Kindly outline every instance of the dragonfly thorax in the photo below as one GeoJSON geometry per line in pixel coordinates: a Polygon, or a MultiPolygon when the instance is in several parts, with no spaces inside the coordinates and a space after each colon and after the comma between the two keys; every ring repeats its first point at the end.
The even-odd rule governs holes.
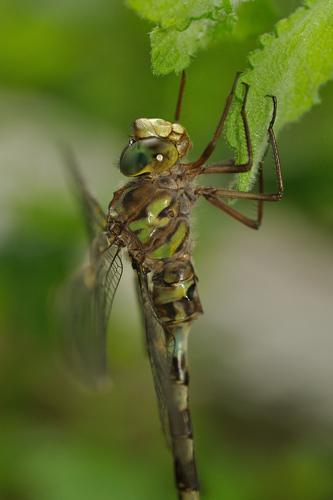
{"type": "Polygon", "coordinates": [[[160,119],[153,119],[141,118],[136,120],[133,125],[133,136],[130,138],[129,143],[122,153],[120,160],[120,169],[123,174],[130,177],[153,173],[158,174],[168,171],[177,163],[180,158],[186,154],[190,147],[191,143],[188,135],[184,128],[179,124],[160,119]]]}

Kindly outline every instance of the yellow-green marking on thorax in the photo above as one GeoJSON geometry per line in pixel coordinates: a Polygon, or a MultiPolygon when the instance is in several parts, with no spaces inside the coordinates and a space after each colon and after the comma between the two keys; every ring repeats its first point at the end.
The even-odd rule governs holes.
{"type": "Polygon", "coordinates": [[[166,226],[170,222],[170,217],[167,216],[163,217],[159,217],[160,213],[169,206],[172,200],[171,196],[167,194],[163,194],[163,195],[153,201],[147,206],[146,210],[147,216],[133,221],[129,225],[129,229],[137,234],[139,241],[144,244],[148,243],[151,236],[153,232],[156,228],[161,228],[166,226]]]}
{"type": "Polygon", "coordinates": [[[169,239],[170,240],[166,242],[159,247],[150,254],[150,257],[156,259],[164,259],[172,257],[177,251],[186,238],[188,230],[187,224],[185,222],[181,222],[178,227],[174,233],[169,239]]]}

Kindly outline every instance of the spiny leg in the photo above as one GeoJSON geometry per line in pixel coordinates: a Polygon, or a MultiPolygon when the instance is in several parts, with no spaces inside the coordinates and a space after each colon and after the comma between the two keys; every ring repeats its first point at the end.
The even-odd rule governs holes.
{"type": "MultiPolygon", "coordinates": [[[[189,167],[196,175],[205,170],[202,166],[212,154],[215,149],[218,140],[222,132],[234,98],[237,84],[241,74],[239,71],[236,75],[231,91],[226,101],[224,109],[212,139],[211,140],[199,158],[194,162],[188,165],[189,167]]],[[[245,171],[251,169],[253,158],[252,147],[248,123],[246,113],[246,105],[249,87],[247,83],[243,83],[245,90],[241,111],[241,115],[244,128],[248,155],[248,160],[243,166],[243,164],[237,167],[242,169],[237,171],[245,171]]]]}
{"type": "MultiPolygon", "coordinates": [[[[252,219],[246,216],[242,213],[226,203],[222,201],[219,197],[214,194],[203,194],[206,200],[232,217],[245,225],[253,229],[259,229],[262,221],[263,213],[263,200],[261,199],[257,200],[257,215],[255,219],[252,219]]],[[[263,193],[264,186],[263,173],[263,162],[260,162],[259,173],[258,171],[259,183],[259,193],[257,194],[263,193]]]]}
{"type": "Polygon", "coordinates": [[[175,119],[174,117],[175,122],[178,122],[180,117],[181,112],[184,93],[186,82],[186,74],[185,70],[183,70],[181,76],[181,77],[178,96],[175,114],[175,119]]]}
{"type": "MultiPolygon", "coordinates": [[[[242,173],[248,171],[252,167],[248,163],[236,165],[234,160],[231,159],[215,165],[206,166],[199,171],[198,174],[205,174],[228,173],[242,173]]],[[[277,145],[276,140],[274,133],[273,128],[275,122],[277,109],[277,100],[275,96],[269,95],[265,95],[273,100],[273,111],[271,120],[269,126],[268,131],[269,137],[269,141],[275,145],[272,148],[275,161],[276,165],[280,161],[279,158],[277,145]]],[[[264,155],[265,158],[267,150],[264,155]]],[[[279,179],[279,186],[281,185],[279,179]]]]}
{"type": "MultiPolygon", "coordinates": [[[[282,197],[284,190],[284,186],[282,174],[280,157],[277,143],[273,128],[276,116],[277,104],[277,100],[275,96],[267,96],[272,98],[273,102],[273,111],[272,118],[269,125],[268,132],[268,141],[272,148],[278,187],[278,191],[274,193],[255,193],[226,189],[221,189],[213,187],[209,187],[201,186],[196,189],[196,193],[200,195],[220,196],[224,198],[233,199],[261,200],[264,201],[279,201],[282,197]]],[[[267,150],[266,151],[264,157],[266,156],[267,150]]]]}

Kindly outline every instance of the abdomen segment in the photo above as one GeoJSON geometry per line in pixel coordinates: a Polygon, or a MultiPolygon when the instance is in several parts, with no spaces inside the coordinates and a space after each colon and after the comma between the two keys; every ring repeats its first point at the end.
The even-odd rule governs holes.
{"type": "Polygon", "coordinates": [[[197,289],[196,279],[192,263],[189,259],[174,259],[166,262],[162,271],[153,274],[152,280],[153,288],[153,301],[155,310],[160,321],[166,327],[176,325],[194,320],[203,312],[197,289]]]}

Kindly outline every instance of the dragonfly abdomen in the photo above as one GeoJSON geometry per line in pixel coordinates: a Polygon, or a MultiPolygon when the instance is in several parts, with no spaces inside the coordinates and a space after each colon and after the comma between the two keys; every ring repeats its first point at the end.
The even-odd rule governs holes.
{"type": "Polygon", "coordinates": [[[176,325],[191,321],[197,318],[203,312],[197,288],[196,279],[192,263],[189,259],[174,259],[165,263],[162,271],[153,273],[152,281],[153,287],[152,295],[155,310],[160,321],[167,326],[176,325]]]}
{"type": "Polygon", "coordinates": [[[199,486],[195,461],[193,434],[191,418],[189,407],[189,378],[187,354],[188,337],[192,321],[202,313],[202,308],[197,289],[195,273],[190,259],[185,258],[181,259],[176,258],[165,263],[163,270],[152,275],[152,299],[157,317],[164,327],[167,345],[170,358],[170,367],[171,391],[168,412],[170,432],[174,457],[174,464],[175,476],[180,500],[199,500],[199,486]]]}
{"type": "Polygon", "coordinates": [[[199,500],[199,484],[196,466],[193,433],[191,417],[189,406],[189,379],[190,381],[188,366],[188,337],[191,327],[191,321],[187,321],[165,325],[166,339],[170,362],[170,397],[168,405],[168,412],[170,433],[174,459],[174,471],[180,500],[199,500]]]}

